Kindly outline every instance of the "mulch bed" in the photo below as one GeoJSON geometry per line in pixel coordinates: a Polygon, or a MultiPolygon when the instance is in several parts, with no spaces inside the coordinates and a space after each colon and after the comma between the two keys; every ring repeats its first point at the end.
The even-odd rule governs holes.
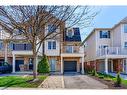
{"type": "Polygon", "coordinates": [[[114,86],[114,82],[110,80],[106,80],[93,76],[87,75],[90,77],[94,79],[99,81],[108,86],[109,89],[127,89],[127,86],[126,86],[122,84],[121,87],[116,87],[114,86]]]}

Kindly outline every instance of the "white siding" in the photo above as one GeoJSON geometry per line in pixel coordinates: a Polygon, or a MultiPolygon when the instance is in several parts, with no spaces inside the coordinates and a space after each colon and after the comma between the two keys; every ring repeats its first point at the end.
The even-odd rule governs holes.
{"type": "Polygon", "coordinates": [[[112,38],[112,46],[115,47],[121,47],[121,25],[118,26],[114,29],[112,31],[112,36],[111,34],[112,38]]]}
{"type": "Polygon", "coordinates": [[[0,30],[0,39],[5,39],[10,37],[10,34],[2,30],[0,30]]]}
{"type": "Polygon", "coordinates": [[[56,40],[46,40],[45,43],[45,54],[48,56],[59,56],[60,54],[60,42],[56,40]],[[56,49],[53,49],[49,50],[48,47],[48,41],[56,41],[56,49]]]}
{"type": "Polygon", "coordinates": [[[95,31],[87,40],[86,42],[87,46],[86,45],[85,49],[86,54],[85,61],[90,61],[95,60],[96,56],[96,38],[95,31]]]}
{"type": "Polygon", "coordinates": [[[122,24],[121,27],[121,45],[124,49],[124,43],[127,42],[127,33],[124,32],[124,24],[122,24]]]}

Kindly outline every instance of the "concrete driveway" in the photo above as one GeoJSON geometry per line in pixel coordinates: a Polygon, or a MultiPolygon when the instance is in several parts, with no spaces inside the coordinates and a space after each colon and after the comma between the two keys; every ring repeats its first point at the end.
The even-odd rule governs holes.
{"type": "Polygon", "coordinates": [[[65,89],[107,89],[108,87],[108,86],[94,79],[93,79],[86,75],[83,75],[70,73],[69,74],[65,74],[64,77],[64,83],[65,89]]]}

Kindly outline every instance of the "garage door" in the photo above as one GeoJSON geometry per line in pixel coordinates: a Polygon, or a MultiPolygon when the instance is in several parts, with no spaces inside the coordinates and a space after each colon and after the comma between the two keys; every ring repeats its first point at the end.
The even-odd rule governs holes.
{"type": "Polygon", "coordinates": [[[64,61],[64,72],[76,72],[77,62],[78,61],[64,61]]]}

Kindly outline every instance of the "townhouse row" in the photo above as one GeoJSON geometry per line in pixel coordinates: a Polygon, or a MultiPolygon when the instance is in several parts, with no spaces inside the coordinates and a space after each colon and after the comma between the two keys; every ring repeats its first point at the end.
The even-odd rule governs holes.
{"type": "MultiPolygon", "coordinates": [[[[84,73],[84,50],[83,46],[79,46],[81,45],[81,39],[80,32],[79,28],[73,28],[67,29],[64,27],[65,29],[63,30],[66,30],[58,35],[57,36],[58,39],[49,39],[44,41],[44,47],[43,44],[41,46],[38,53],[38,61],[40,60],[43,52],[44,50],[44,54],[48,57],[48,60],[50,64],[50,71],[53,72],[59,72],[63,74],[65,72],[80,72],[84,73]]],[[[32,71],[33,69],[33,61],[32,46],[26,40],[19,36],[14,37],[16,38],[10,39],[8,38],[14,34],[11,34],[6,31],[3,31],[2,27],[1,29],[0,34],[0,63],[5,61],[6,62],[7,62],[13,66],[13,73],[17,72],[32,71]]],[[[59,32],[62,30],[59,28],[55,28],[57,26],[51,24],[46,25],[45,30],[45,34],[55,31],[55,32],[59,32]],[[52,27],[50,26],[55,27],[51,29],[48,29],[52,27]]],[[[18,31],[15,32],[19,32],[19,29],[18,31]]]]}
{"type": "MultiPolygon", "coordinates": [[[[84,71],[90,69],[88,68],[96,69],[96,71],[105,73],[116,72],[120,71],[127,74],[127,18],[125,18],[111,28],[95,28],[86,38],[82,43],[81,39],[80,30],[79,28],[72,28],[66,29],[65,24],[62,28],[66,31],[62,32],[60,32],[62,29],[58,28],[51,28],[54,30],[48,29],[53,25],[49,23],[49,24],[45,26],[44,31],[45,29],[45,34],[54,31],[61,33],[60,34],[56,36],[60,39],[49,39],[44,41],[44,47],[43,44],[42,44],[39,50],[38,57],[39,61],[41,57],[44,50],[44,53],[48,58],[50,65],[50,71],[53,72],[59,72],[62,74],[65,72],[79,72],[84,73],[84,71]]],[[[32,71],[33,57],[31,44],[30,44],[21,37],[17,37],[14,39],[6,39],[12,35],[6,31],[4,31],[1,26],[0,33],[0,63],[4,61],[7,62],[13,66],[13,72],[17,72],[32,71]]]]}

